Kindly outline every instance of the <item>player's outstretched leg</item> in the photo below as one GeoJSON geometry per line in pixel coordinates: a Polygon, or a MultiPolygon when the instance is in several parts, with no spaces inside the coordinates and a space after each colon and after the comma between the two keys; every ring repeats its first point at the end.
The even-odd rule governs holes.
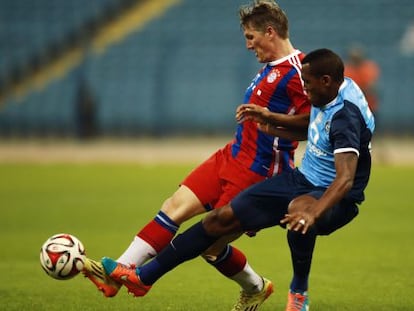
{"type": "Polygon", "coordinates": [[[259,306],[273,293],[273,285],[271,281],[263,278],[263,287],[261,291],[257,293],[249,294],[243,291],[241,291],[239,299],[231,311],[241,311],[258,310],[259,306]]]}
{"type": "Polygon", "coordinates": [[[290,290],[289,291],[288,296],[288,300],[286,308],[286,311],[309,311],[309,300],[307,292],[299,293],[301,292],[294,292],[290,290]]]}
{"type": "Polygon", "coordinates": [[[106,275],[105,271],[101,263],[88,258],[86,258],[82,272],[90,281],[94,283],[97,288],[102,291],[105,297],[111,297],[115,296],[118,292],[122,284],[116,282],[106,275]]]}
{"type": "Polygon", "coordinates": [[[115,261],[105,256],[101,261],[102,265],[107,276],[108,276],[116,282],[126,286],[128,290],[128,292],[132,294],[136,297],[143,296],[147,294],[151,287],[142,283],[136,269],[122,264],[115,261]]]}

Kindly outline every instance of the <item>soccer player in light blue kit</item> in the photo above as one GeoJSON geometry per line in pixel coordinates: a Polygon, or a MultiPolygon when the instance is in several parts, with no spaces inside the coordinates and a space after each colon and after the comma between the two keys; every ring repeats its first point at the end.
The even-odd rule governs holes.
{"type": "MultiPolygon", "coordinates": [[[[145,294],[156,280],[182,262],[196,257],[220,237],[227,234],[261,229],[278,225],[288,228],[288,241],[291,252],[293,268],[293,277],[290,286],[286,311],[309,311],[308,281],[315,242],[318,235],[328,235],[350,222],[358,213],[358,205],[364,201],[364,191],[369,179],[371,166],[370,143],[374,129],[374,118],[360,89],[352,80],[344,77],[344,66],[340,57],[328,49],[321,49],[309,53],[302,61],[302,78],[306,92],[312,104],[310,123],[307,134],[299,131],[288,131],[282,128],[273,126],[268,122],[266,109],[250,104],[244,106],[237,116],[240,123],[246,120],[255,120],[263,131],[282,137],[308,140],[305,154],[300,168],[271,178],[252,186],[238,195],[227,205],[211,212],[201,221],[173,240],[170,245],[151,262],[136,269],[124,269],[125,273],[124,279],[128,286],[136,286],[145,294]]],[[[103,258],[102,263],[109,277],[119,264],[108,258],[103,258]]]]}

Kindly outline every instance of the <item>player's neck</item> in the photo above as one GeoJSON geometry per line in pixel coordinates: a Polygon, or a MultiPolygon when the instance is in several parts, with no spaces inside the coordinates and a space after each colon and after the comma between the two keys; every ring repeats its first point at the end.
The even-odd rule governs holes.
{"type": "Polygon", "coordinates": [[[289,39],[285,39],[283,40],[279,40],[275,42],[275,47],[273,56],[274,60],[277,60],[285,57],[293,53],[295,50],[291,43],[289,39]]]}

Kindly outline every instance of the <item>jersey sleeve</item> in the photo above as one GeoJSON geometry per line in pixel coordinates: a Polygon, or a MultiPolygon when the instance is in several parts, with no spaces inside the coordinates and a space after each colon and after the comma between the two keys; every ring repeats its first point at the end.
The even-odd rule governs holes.
{"type": "Polygon", "coordinates": [[[355,105],[351,104],[345,104],[343,108],[336,112],[332,120],[330,127],[330,139],[332,142],[334,155],[335,153],[350,152],[355,152],[359,157],[359,152],[361,135],[361,131],[363,119],[359,110],[355,105]]]}

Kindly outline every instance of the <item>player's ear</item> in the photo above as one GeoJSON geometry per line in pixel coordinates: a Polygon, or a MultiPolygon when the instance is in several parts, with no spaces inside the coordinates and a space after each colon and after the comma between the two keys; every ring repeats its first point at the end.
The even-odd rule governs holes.
{"type": "Polygon", "coordinates": [[[277,34],[275,29],[271,26],[270,25],[266,27],[265,34],[267,36],[270,38],[276,35],[277,34]]]}
{"type": "Polygon", "coordinates": [[[323,84],[327,86],[329,86],[330,85],[332,81],[332,77],[329,75],[322,75],[320,79],[323,84]]]}

